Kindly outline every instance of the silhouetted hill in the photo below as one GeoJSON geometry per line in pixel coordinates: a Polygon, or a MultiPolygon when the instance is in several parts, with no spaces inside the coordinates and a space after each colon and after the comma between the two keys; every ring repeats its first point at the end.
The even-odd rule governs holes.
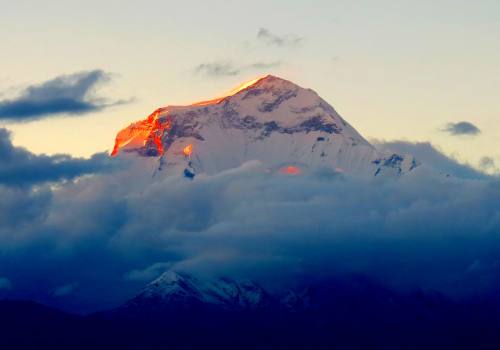
{"type": "Polygon", "coordinates": [[[368,279],[357,277],[349,279],[320,282],[307,288],[301,296],[302,300],[294,305],[298,298],[291,298],[286,307],[278,307],[268,304],[264,307],[249,309],[228,309],[214,307],[174,308],[159,307],[156,313],[151,305],[142,312],[135,308],[131,314],[123,308],[86,316],[68,314],[33,302],[4,300],[0,302],[0,345],[2,349],[191,349],[195,348],[238,349],[478,349],[500,349],[500,311],[489,304],[475,303],[456,303],[437,293],[428,292],[399,293],[379,285],[368,279]]]}

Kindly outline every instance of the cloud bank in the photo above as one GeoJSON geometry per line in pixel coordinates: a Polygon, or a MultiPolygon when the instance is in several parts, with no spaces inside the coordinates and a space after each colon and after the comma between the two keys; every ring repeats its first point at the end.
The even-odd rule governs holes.
{"type": "Polygon", "coordinates": [[[195,274],[255,279],[269,289],[277,289],[324,276],[358,273],[365,274],[397,288],[424,288],[435,289],[457,298],[479,295],[498,299],[500,286],[500,180],[494,177],[475,178],[443,176],[441,170],[432,175],[419,171],[398,179],[375,179],[368,181],[343,177],[270,175],[255,161],[214,176],[198,176],[192,181],[149,171],[142,160],[129,159],[126,166],[111,173],[101,172],[56,186],[36,185],[20,188],[6,183],[0,184],[0,248],[0,275],[12,281],[12,288],[1,290],[0,295],[35,298],[41,301],[85,311],[107,308],[119,304],[136,293],[147,283],[165,270],[172,269],[195,274]],[[54,292],[61,287],[74,286],[61,289],[65,298],[54,298],[54,292]]]}
{"type": "Polygon", "coordinates": [[[110,80],[110,75],[101,70],[92,70],[94,71],[81,72],[68,75],[62,75],[55,78],[39,84],[29,86],[22,91],[19,96],[13,99],[5,99],[0,101],[0,119],[11,121],[26,121],[39,119],[54,115],[58,115],[62,114],[75,116],[98,111],[111,106],[124,103],[126,101],[109,101],[101,97],[95,96],[95,92],[99,85],[102,85],[110,80]]]}

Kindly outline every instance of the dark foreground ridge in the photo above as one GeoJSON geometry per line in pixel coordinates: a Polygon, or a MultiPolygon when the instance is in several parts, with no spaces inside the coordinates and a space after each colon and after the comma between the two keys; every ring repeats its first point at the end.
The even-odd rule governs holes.
{"type": "Polygon", "coordinates": [[[199,305],[165,308],[147,308],[145,312],[124,313],[122,309],[84,316],[65,313],[30,301],[0,301],[0,349],[194,349],[198,348],[217,349],[455,349],[500,349],[500,310],[485,303],[456,303],[439,294],[419,291],[411,293],[397,293],[363,278],[321,283],[310,288],[309,307],[280,308],[266,307],[249,310],[226,310],[199,305]]]}

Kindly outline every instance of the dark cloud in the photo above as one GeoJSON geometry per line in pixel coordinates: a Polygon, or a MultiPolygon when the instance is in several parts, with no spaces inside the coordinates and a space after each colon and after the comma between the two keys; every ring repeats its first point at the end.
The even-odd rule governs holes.
{"type": "Polygon", "coordinates": [[[257,34],[257,38],[268,45],[276,46],[281,47],[291,46],[295,46],[303,42],[303,38],[292,34],[286,35],[278,35],[273,33],[265,28],[260,28],[257,34]]]}
{"type": "Polygon", "coordinates": [[[94,95],[96,89],[100,84],[110,81],[110,75],[100,70],[91,71],[59,76],[53,79],[37,85],[30,86],[23,90],[17,98],[13,99],[7,99],[0,101],[0,119],[14,121],[22,121],[39,119],[57,114],[78,115],[98,111],[110,106],[125,103],[125,101],[116,101],[112,102],[94,95]]]}
{"type": "Polygon", "coordinates": [[[212,77],[236,76],[245,71],[252,70],[264,70],[277,67],[283,63],[280,61],[272,61],[270,62],[256,62],[245,65],[235,65],[230,62],[221,62],[203,63],[196,67],[195,71],[197,74],[201,74],[212,77]]]}
{"type": "Polygon", "coordinates": [[[45,221],[50,213],[50,208],[53,198],[54,189],[86,175],[94,175],[100,173],[110,173],[119,167],[120,162],[110,159],[106,153],[96,154],[89,159],[75,158],[68,155],[36,155],[23,148],[13,146],[10,139],[10,133],[5,129],[0,128],[0,231],[16,233],[16,239],[20,239],[22,235],[20,228],[35,227],[45,221]]]}
{"type": "MultiPolygon", "coordinates": [[[[497,298],[500,288],[500,182],[494,177],[463,176],[465,170],[448,161],[449,177],[442,175],[443,160],[429,144],[419,151],[440,169],[434,173],[415,170],[411,175],[390,179],[377,178],[370,181],[340,176],[333,177],[308,175],[294,177],[268,174],[255,161],[213,176],[200,176],[191,181],[175,176],[164,177],[144,170],[147,159],[131,159],[128,167],[110,174],[103,173],[53,187],[34,190],[6,188],[0,194],[0,216],[6,211],[13,216],[8,224],[0,217],[0,275],[12,281],[13,289],[1,291],[3,296],[35,298],[40,301],[85,311],[105,308],[116,305],[135,294],[147,282],[167,268],[202,275],[223,275],[235,278],[253,278],[268,288],[275,289],[309,278],[350,273],[364,273],[392,286],[435,289],[458,298],[473,295],[482,295],[497,298]],[[63,298],[54,298],[53,291],[69,283],[79,285],[63,298]]],[[[404,147],[403,142],[379,147],[404,147]]],[[[419,150],[419,146],[405,145],[410,149],[419,150]]]]}
{"type": "Polygon", "coordinates": [[[382,151],[393,153],[405,154],[409,154],[413,155],[426,166],[435,170],[442,174],[447,175],[451,174],[456,177],[467,179],[484,179],[486,175],[467,164],[463,164],[452,158],[447,156],[428,142],[418,142],[414,143],[405,141],[393,141],[389,142],[377,141],[372,142],[382,151]]]}
{"type": "Polygon", "coordinates": [[[444,129],[443,130],[443,131],[455,136],[467,135],[471,135],[472,136],[477,135],[481,133],[480,129],[478,127],[471,123],[466,121],[461,121],[463,122],[452,123],[448,123],[444,129]]]}
{"type": "Polygon", "coordinates": [[[13,232],[19,227],[30,226],[34,226],[42,222],[46,217],[52,198],[52,193],[49,188],[43,187],[34,189],[27,187],[10,187],[0,183],[0,231],[13,232]]]}
{"type": "Polygon", "coordinates": [[[46,182],[57,182],[63,180],[70,180],[83,175],[106,171],[112,169],[114,163],[105,152],[93,155],[90,159],[76,158],[64,154],[51,156],[43,155],[36,155],[23,148],[13,146],[10,137],[10,133],[7,129],[0,128],[0,185],[15,186],[29,186],[46,182]]]}

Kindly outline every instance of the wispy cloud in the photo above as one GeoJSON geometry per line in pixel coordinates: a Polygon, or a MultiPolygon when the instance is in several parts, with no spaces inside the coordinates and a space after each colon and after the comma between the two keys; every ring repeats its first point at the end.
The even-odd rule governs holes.
{"type": "Polygon", "coordinates": [[[230,62],[214,62],[210,63],[203,63],[197,66],[195,72],[213,77],[230,76],[234,76],[240,74],[240,69],[236,67],[230,62]]]}
{"type": "Polygon", "coordinates": [[[281,47],[294,46],[298,45],[303,42],[304,39],[302,37],[292,34],[282,35],[278,35],[265,28],[260,28],[257,34],[257,39],[263,42],[268,45],[276,46],[281,47]]]}
{"type": "Polygon", "coordinates": [[[441,130],[455,136],[461,136],[465,135],[470,136],[474,136],[480,134],[481,132],[479,128],[470,122],[464,121],[453,123],[449,123],[441,130]]]}
{"type": "Polygon", "coordinates": [[[274,61],[270,62],[257,62],[247,65],[246,68],[257,69],[268,69],[277,67],[281,65],[282,65],[282,61],[274,61]]]}
{"type": "Polygon", "coordinates": [[[282,61],[272,61],[268,62],[262,61],[254,62],[247,64],[243,64],[237,65],[229,61],[219,62],[215,62],[203,63],[199,65],[195,68],[195,73],[200,74],[211,77],[221,77],[234,76],[238,75],[243,72],[251,70],[264,70],[274,68],[282,65],[282,61]]]}
{"type": "Polygon", "coordinates": [[[42,83],[29,86],[22,91],[17,98],[9,99],[0,100],[0,119],[14,121],[23,121],[40,119],[55,115],[80,115],[92,112],[99,111],[108,107],[129,102],[124,100],[111,101],[95,95],[96,90],[99,85],[106,83],[110,81],[110,75],[101,70],[92,70],[94,71],[81,72],[68,75],[62,75],[42,83]]]}

